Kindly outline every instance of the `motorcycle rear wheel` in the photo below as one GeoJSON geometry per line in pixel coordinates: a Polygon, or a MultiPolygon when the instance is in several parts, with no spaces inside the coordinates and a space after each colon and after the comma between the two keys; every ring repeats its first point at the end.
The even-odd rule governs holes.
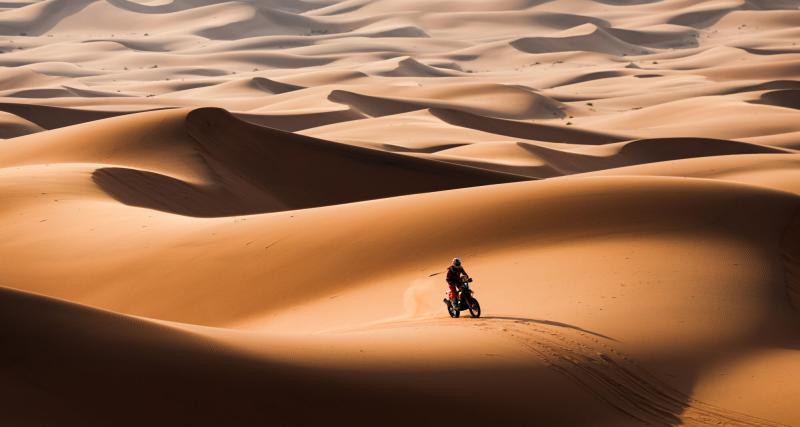
{"type": "Polygon", "coordinates": [[[471,317],[475,318],[479,318],[481,314],[481,309],[477,299],[471,297],[468,301],[468,306],[471,317]]]}

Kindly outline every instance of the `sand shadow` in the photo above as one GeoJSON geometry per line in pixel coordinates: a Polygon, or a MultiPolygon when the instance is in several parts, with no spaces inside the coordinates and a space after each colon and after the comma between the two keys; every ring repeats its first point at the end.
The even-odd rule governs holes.
{"type": "Polygon", "coordinates": [[[185,182],[179,179],[153,172],[119,167],[107,167],[95,170],[92,175],[93,182],[106,193],[123,204],[193,217],[218,217],[256,214],[280,211],[285,209],[281,204],[258,191],[233,191],[221,185],[202,185],[185,182]]]}

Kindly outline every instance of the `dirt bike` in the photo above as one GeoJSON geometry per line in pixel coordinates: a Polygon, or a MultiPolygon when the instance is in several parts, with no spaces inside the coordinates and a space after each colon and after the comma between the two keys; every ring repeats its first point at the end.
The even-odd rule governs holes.
{"type": "Polygon", "coordinates": [[[473,293],[469,284],[474,280],[471,278],[466,278],[457,286],[458,292],[458,299],[452,305],[449,298],[444,298],[443,301],[447,306],[448,314],[453,318],[458,318],[461,311],[469,310],[471,317],[476,318],[480,317],[481,312],[480,303],[473,297],[473,293]]]}

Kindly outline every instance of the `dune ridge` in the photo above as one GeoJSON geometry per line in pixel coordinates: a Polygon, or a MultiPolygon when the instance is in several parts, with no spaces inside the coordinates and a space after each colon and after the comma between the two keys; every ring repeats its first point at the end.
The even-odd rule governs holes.
{"type": "Polygon", "coordinates": [[[93,180],[99,187],[124,203],[192,216],[215,216],[248,214],[307,208],[415,193],[446,190],[454,188],[519,181],[525,178],[508,174],[401,156],[390,153],[334,143],[272,129],[250,125],[219,109],[197,109],[186,114],[185,130],[193,140],[203,161],[210,169],[206,174],[214,177],[214,184],[209,187],[200,187],[154,173],[121,168],[100,168],[93,173],[93,180]],[[345,175],[338,173],[340,167],[350,172],[345,175]]]}

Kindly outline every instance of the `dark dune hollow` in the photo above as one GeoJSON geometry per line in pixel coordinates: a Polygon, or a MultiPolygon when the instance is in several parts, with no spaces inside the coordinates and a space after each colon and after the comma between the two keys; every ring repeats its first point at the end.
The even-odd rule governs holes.
{"type": "Polygon", "coordinates": [[[541,167],[540,174],[550,174],[538,176],[550,176],[567,175],[622,167],[641,164],[702,157],[751,154],[785,153],[785,150],[756,145],[735,141],[700,138],[662,138],[660,139],[646,139],[627,142],[614,154],[607,156],[594,156],[577,153],[568,153],[528,143],[519,143],[520,146],[535,155],[546,163],[546,167],[541,167]]]}
{"type": "MultiPolygon", "coordinates": [[[[9,112],[32,122],[40,126],[45,129],[54,129],[97,120],[145,111],[153,111],[151,110],[123,111],[108,111],[73,108],[31,104],[11,103],[0,103],[0,111],[9,112]]],[[[155,111],[164,108],[156,108],[155,111]]]]}
{"type": "Polygon", "coordinates": [[[223,109],[204,108],[190,112],[186,117],[185,130],[194,140],[199,154],[210,170],[213,181],[207,184],[194,184],[156,173],[123,168],[100,168],[93,175],[93,180],[102,189],[123,203],[191,216],[204,217],[226,216],[308,208],[411,194],[527,180],[524,176],[431,160],[416,158],[394,153],[347,145],[259,126],[238,119],[223,109]]]}
{"type": "Polygon", "coordinates": [[[531,140],[591,145],[599,145],[623,141],[630,139],[629,137],[604,133],[539,123],[525,122],[488,117],[462,111],[434,108],[429,111],[439,119],[450,124],[496,134],[531,140]]]}
{"type": "Polygon", "coordinates": [[[779,90],[767,92],[761,95],[759,99],[752,102],[756,103],[769,105],[800,110],[800,89],[787,89],[783,90],[779,90]]]}
{"type": "Polygon", "coordinates": [[[247,122],[261,126],[277,129],[289,132],[294,132],[315,127],[336,123],[362,119],[368,116],[350,109],[336,111],[283,115],[256,114],[250,113],[234,113],[235,116],[247,122]]]}
{"type": "MultiPolygon", "coordinates": [[[[400,426],[421,421],[429,425],[446,423],[451,415],[440,406],[463,404],[463,399],[429,391],[430,384],[446,382],[448,377],[479,373],[418,368],[410,372],[360,370],[356,372],[289,365],[251,357],[212,340],[152,322],[0,287],[0,342],[5,350],[0,355],[0,362],[5,368],[0,375],[0,397],[6,405],[0,418],[4,425],[116,426],[167,425],[319,425],[338,419],[365,426],[379,419],[382,425],[400,426]],[[59,403],[40,409],[29,406],[31,399],[53,398],[59,403]],[[363,410],[351,411],[351,402],[359,402],[363,410]]],[[[480,398],[476,396],[470,400],[472,420],[513,423],[517,416],[499,413],[477,404],[480,398]]],[[[536,373],[515,370],[495,373],[505,379],[536,373]]],[[[553,416],[540,413],[541,420],[553,416]]]]}

